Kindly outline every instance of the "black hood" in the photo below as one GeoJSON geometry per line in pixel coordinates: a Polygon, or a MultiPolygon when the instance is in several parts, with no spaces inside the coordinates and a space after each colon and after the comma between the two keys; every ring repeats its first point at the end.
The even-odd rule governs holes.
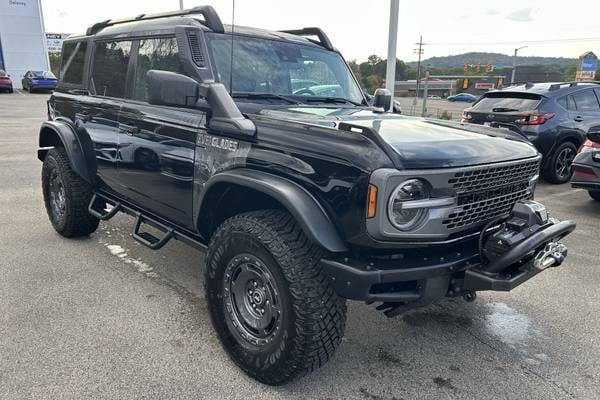
{"type": "Polygon", "coordinates": [[[371,129],[397,154],[403,168],[419,169],[468,166],[509,161],[533,157],[539,154],[534,146],[516,133],[505,130],[447,121],[403,116],[395,114],[380,114],[364,109],[340,108],[313,108],[298,107],[282,110],[265,110],[260,113],[274,118],[321,125],[336,128],[343,124],[349,124],[371,129]]]}

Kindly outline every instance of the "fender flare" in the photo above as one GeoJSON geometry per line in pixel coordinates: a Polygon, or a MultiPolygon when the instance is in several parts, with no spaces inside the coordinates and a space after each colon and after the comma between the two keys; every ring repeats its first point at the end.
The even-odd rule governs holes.
{"type": "Polygon", "coordinates": [[[349,250],[344,243],[333,223],[318,201],[307,191],[293,181],[261,171],[244,169],[234,169],[215,174],[207,182],[202,192],[198,207],[197,219],[199,222],[204,205],[203,201],[207,193],[217,184],[226,183],[240,186],[255,190],[271,197],[281,204],[295,219],[309,239],[331,252],[341,253],[349,250]]]}
{"type": "MultiPolygon", "coordinates": [[[[46,121],[42,123],[39,135],[39,142],[38,159],[43,162],[50,147],[56,147],[55,141],[52,137],[52,134],[56,135],[67,153],[73,171],[83,178],[87,183],[94,184],[96,171],[95,160],[93,156],[93,152],[91,153],[92,159],[91,163],[89,160],[90,153],[85,151],[85,146],[80,137],[68,123],[54,120],[56,121],[46,121]]],[[[84,136],[88,139],[88,146],[92,144],[86,133],[84,136]]]]}

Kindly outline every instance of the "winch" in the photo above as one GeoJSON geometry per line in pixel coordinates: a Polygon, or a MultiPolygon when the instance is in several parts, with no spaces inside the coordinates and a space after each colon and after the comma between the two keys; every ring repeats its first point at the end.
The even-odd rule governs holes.
{"type": "MultiPolygon", "coordinates": [[[[533,238],[559,222],[549,216],[547,209],[540,203],[530,200],[516,203],[509,218],[501,225],[499,229],[488,237],[482,249],[484,261],[481,267],[484,272],[496,273],[501,271],[508,266],[506,262],[502,262],[511,251],[528,242],[533,238]]],[[[538,269],[543,269],[561,264],[567,255],[567,247],[563,244],[558,242],[558,238],[553,237],[528,250],[531,254],[534,267],[538,269]],[[533,252],[543,246],[545,247],[536,254],[533,252]]],[[[521,260],[525,254],[521,253],[521,260]]]]}

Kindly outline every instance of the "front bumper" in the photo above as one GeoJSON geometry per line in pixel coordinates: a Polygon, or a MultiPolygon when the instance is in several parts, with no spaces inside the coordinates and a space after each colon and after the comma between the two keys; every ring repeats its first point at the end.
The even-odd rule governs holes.
{"type": "MultiPolygon", "coordinates": [[[[536,263],[535,257],[540,254],[547,245],[556,242],[574,230],[576,224],[571,221],[562,221],[549,226],[526,239],[498,259],[482,268],[477,243],[464,244],[462,248],[447,249],[442,252],[435,252],[431,249],[419,249],[417,253],[407,256],[390,257],[384,260],[340,258],[321,260],[322,269],[337,294],[344,298],[369,302],[377,302],[419,305],[424,305],[443,297],[452,297],[483,290],[509,291],[530,279],[542,270],[536,263]]],[[[567,255],[565,247],[563,258],[567,255]]]]}

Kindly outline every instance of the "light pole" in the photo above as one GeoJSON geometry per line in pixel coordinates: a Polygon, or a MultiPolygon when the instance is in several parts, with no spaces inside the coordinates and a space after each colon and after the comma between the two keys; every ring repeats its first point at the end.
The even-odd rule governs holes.
{"type": "Polygon", "coordinates": [[[393,110],[393,104],[395,88],[396,62],[396,55],[398,31],[399,7],[399,0],[390,0],[390,16],[389,27],[388,50],[387,62],[386,79],[386,89],[390,91],[392,98],[389,112],[393,110]]]}
{"type": "Polygon", "coordinates": [[[184,9],[184,5],[183,0],[179,0],[179,6],[180,10],[183,10],[184,9]]]}
{"type": "Polygon", "coordinates": [[[517,55],[518,51],[528,47],[529,46],[523,46],[519,48],[515,48],[514,52],[513,61],[513,66],[511,78],[511,85],[514,85],[515,82],[516,72],[517,55]]]}

